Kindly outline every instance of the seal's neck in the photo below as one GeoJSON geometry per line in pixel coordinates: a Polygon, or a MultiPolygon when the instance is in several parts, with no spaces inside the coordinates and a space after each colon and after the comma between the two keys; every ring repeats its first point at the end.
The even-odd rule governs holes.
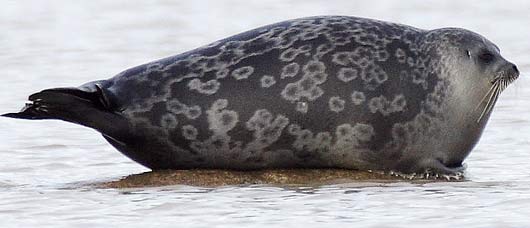
{"type": "Polygon", "coordinates": [[[451,78],[448,81],[450,89],[447,89],[447,99],[444,100],[443,107],[439,110],[443,110],[442,116],[444,120],[446,132],[443,139],[448,147],[445,152],[450,163],[457,163],[463,161],[479,140],[490,116],[491,112],[485,114],[481,117],[486,104],[483,99],[490,89],[489,85],[485,83],[471,83],[473,80],[468,80],[460,75],[451,78]]]}

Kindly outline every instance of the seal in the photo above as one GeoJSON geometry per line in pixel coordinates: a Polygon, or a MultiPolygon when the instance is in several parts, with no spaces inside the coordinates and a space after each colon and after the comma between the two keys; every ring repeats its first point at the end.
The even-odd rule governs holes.
{"type": "Polygon", "coordinates": [[[501,56],[498,47],[479,34],[459,28],[424,30],[404,25],[369,19],[343,16],[319,16],[285,21],[248,31],[191,51],[128,69],[109,79],[91,82],[76,88],[62,88],[48,89],[30,96],[29,102],[22,111],[3,116],[26,119],[59,119],[96,129],[117,149],[135,161],[154,170],[203,168],[210,169],[254,170],[273,168],[340,168],[362,170],[380,170],[414,173],[428,172],[452,176],[463,171],[462,163],[479,139],[499,94],[520,75],[517,68],[501,56]]]}

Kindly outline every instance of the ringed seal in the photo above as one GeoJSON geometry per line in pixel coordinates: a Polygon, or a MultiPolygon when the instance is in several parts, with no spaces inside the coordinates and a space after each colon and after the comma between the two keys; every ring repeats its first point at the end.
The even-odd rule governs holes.
{"type": "Polygon", "coordinates": [[[135,161],[152,169],[180,169],[203,168],[246,170],[273,168],[341,168],[363,170],[382,170],[412,173],[430,172],[447,175],[459,174],[463,169],[462,163],[479,139],[499,94],[519,75],[517,67],[500,56],[499,48],[479,34],[459,28],[424,30],[404,25],[369,19],[343,16],[318,16],[285,21],[248,31],[191,51],[128,69],[109,79],[91,82],[76,88],[61,88],[49,89],[30,95],[29,102],[22,111],[3,116],[25,119],[59,119],[96,129],[117,149],[135,161]]]}

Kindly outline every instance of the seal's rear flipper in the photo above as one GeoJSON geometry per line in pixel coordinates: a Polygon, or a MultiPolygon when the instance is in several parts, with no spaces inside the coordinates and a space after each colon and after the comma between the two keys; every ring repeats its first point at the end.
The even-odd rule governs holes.
{"type": "Polygon", "coordinates": [[[44,90],[34,94],[29,97],[29,102],[19,113],[8,113],[1,116],[22,119],[30,119],[34,120],[45,119],[58,119],[86,126],[97,130],[103,134],[116,139],[120,136],[124,129],[128,129],[128,122],[120,115],[119,111],[113,109],[105,92],[98,84],[93,84],[87,87],[75,88],[57,88],[44,90]]]}
{"type": "Polygon", "coordinates": [[[32,103],[27,103],[26,105],[20,112],[16,113],[9,113],[3,114],[0,116],[7,117],[21,119],[47,119],[44,115],[40,115],[36,110],[37,110],[32,103]]]}

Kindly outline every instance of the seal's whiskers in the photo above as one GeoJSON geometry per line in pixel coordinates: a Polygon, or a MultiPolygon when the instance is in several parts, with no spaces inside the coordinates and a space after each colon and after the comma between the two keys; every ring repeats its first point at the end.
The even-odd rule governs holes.
{"type": "Polygon", "coordinates": [[[492,98],[488,103],[486,113],[491,113],[493,107],[498,99],[499,96],[502,91],[503,91],[502,84],[500,84],[496,90],[494,94],[493,100],[492,98]]]}
{"type": "Polygon", "coordinates": [[[481,105],[486,99],[487,97],[491,96],[492,93],[496,87],[496,83],[495,82],[492,86],[480,101],[475,108],[474,111],[478,110],[481,105]]]}
{"type": "Polygon", "coordinates": [[[490,88],[486,94],[478,104],[475,110],[479,108],[484,101],[488,98],[487,101],[486,106],[485,104],[484,109],[481,113],[481,114],[477,120],[477,122],[480,122],[483,117],[487,114],[490,113],[500,94],[503,91],[507,88],[509,84],[515,80],[515,78],[505,78],[503,73],[501,71],[501,74],[494,79],[492,87],[490,88]]]}
{"type": "MultiPolygon", "coordinates": [[[[485,115],[486,114],[490,112],[496,101],[501,90],[501,85],[500,81],[502,80],[496,80],[493,85],[492,88],[491,90],[490,88],[491,94],[489,91],[486,95],[490,94],[484,109],[481,114],[477,120],[477,122],[480,122],[485,115]]],[[[482,102],[482,101],[478,104],[480,105],[482,102]]]]}

